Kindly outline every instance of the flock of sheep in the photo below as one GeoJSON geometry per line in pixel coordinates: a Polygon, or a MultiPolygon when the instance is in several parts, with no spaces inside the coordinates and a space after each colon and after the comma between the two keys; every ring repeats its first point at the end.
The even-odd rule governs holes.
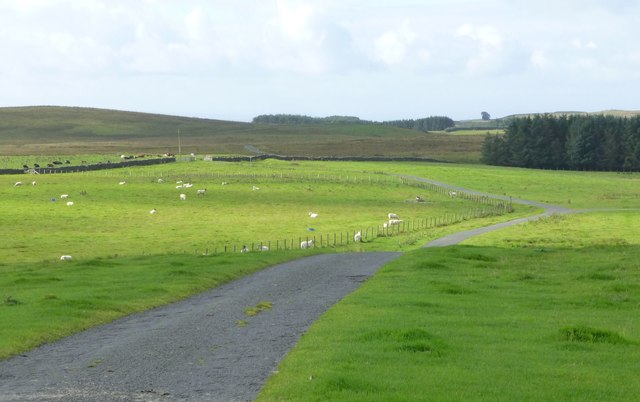
{"type": "MultiPolygon", "coordinates": [[[[399,225],[402,221],[396,213],[389,213],[387,216],[388,220],[383,225],[384,229],[394,225],[399,225]]],[[[300,242],[300,248],[303,249],[314,248],[314,240],[311,239],[300,242]]],[[[176,189],[181,189],[194,187],[192,183],[186,183],[179,179],[176,183],[176,189]]],[[[354,242],[358,243],[362,241],[362,232],[358,231],[353,238],[354,242]]],[[[208,192],[206,188],[196,189],[196,195],[203,196],[208,192]]],[[[59,260],[69,261],[73,258],[71,255],[62,255],[59,260]]],[[[316,219],[319,215],[318,213],[310,211],[308,214],[311,219],[316,219]]],[[[178,198],[182,201],[186,201],[188,196],[184,193],[180,193],[178,198]]],[[[67,194],[61,194],[59,198],[62,199],[68,199],[69,195],[67,194]]],[[[15,187],[23,186],[23,182],[19,181],[14,184],[15,187]]],[[[149,211],[150,214],[157,214],[158,210],[154,208],[149,211]]],[[[70,200],[66,202],[66,206],[73,206],[74,202],[70,200]]],[[[268,246],[260,246],[260,251],[264,251],[268,250],[268,246]]],[[[252,191],[257,191],[261,189],[254,185],[252,187],[252,191]]],[[[156,181],[160,184],[165,182],[164,180],[161,178],[156,181]]],[[[128,183],[125,181],[120,181],[118,185],[124,185],[128,183]]],[[[248,251],[245,245],[241,250],[243,253],[248,251]]],[[[32,181],[31,185],[35,186],[37,181],[32,181]]],[[[222,183],[223,186],[229,183],[224,181],[222,183]]],[[[455,197],[455,193],[451,194],[448,195],[455,197]]],[[[55,201],[55,197],[50,200],[55,201]]]]}

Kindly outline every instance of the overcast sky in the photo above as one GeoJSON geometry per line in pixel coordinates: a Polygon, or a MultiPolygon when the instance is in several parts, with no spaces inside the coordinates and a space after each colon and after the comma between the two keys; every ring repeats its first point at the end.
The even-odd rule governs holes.
{"type": "Polygon", "coordinates": [[[433,0],[0,0],[0,106],[49,105],[82,106],[244,121],[260,114],[350,115],[372,120],[387,120],[444,115],[457,119],[479,118],[481,110],[498,117],[516,113],[640,108],[640,0],[485,0],[481,1],[433,0]]]}

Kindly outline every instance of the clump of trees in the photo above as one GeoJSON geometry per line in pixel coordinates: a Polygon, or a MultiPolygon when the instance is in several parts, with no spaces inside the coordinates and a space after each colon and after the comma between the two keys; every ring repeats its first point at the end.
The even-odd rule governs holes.
{"type": "Polygon", "coordinates": [[[432,116],[425,118],[388,121],[379,122],[362,120],[357,117],[347,116],[312,117],[304,115],[276,114],[274,115],[260,115],[253,118],[252,123],[275,124],[315,124],[338,123],[367,124],[372,124],[419,130],[422,131],[440,131],[454,126],[455,122],[451,118],[444,116],[432,116]]]}
{"type": "Polygon", "coordinates": [[[550,169],[632,171],[640,170],[640,117],[624,118],[604,115],[586,116],[573,115],[569,116],[537,115],[533,117],[514,118],[507,127],[504,135],[488,135],[483,145],[482,156],[484,163],[495,165],[550,169]]]}
{"type": "Polygon", "coordinates": [[[454,126],[455,122],[451,118],[444,116],[430,116],[430,117],[418,119],[410,119],[390,121],[385,121],[377,124],[418,130],[423,131],[441,131],[454,126]]]}

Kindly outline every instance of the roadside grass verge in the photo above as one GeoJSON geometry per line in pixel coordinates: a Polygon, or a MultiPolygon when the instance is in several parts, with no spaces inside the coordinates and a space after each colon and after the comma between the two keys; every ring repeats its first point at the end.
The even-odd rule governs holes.
{"type": "Polygon", "coordinates": [[[575,249],[561,248],[512,248],[459,246],[411,251],[388,265],[359,289],[332,308],[310,328],[280,365],[260,394],[258,400],[355,401],[425,400],[449,401],[470,400],[635,400],[640,392],[640,384],[637,380],[637,364],[640,356],[640,273],[640,245],[627,246],[600,246],[575,249]]]}
{"type": "Polygon", "coordinates": [[[176,301],[217,286],[269,266],[295,258],[313,254],[313,249],[295,254],[280,252],[207,256],[181,255],[155,255],[109,258],[95,258],[79,261],[62,261],[0,265],[0,359],[23,352],[44,343],[52,342],[63,337],[99,324],[105,323],[126,315],[176,301]]]}

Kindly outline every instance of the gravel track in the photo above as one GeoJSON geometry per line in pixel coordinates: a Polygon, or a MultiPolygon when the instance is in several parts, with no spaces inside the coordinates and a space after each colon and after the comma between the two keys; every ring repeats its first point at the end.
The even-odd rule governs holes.
{"type": "MultiPolygon", "coordinates": [[[[132,315],[43,346],[21,355],[0,362],[0,401],[244,401],[254,399],[267,378],[310,325],[330,307],[354,290],[385,264],[398,257],[400,253],[372,253],[324,254],[280,264],[180,302],[132,315]],[[273,308],[248,318],[243,310],[262,301],[272,302],[273,308]]],[[[545,208],[543,214],[458,233],[428,243],[425,248],[452,245],[473,236],[556,213],[576,212],[570,209],[514,198],[513,202],[545,208]]],[[[404,176],[415,180],[432,183],[455,190],[502,199],[510,198],[473,191],[424,178],[404,176]]]]}
{"type": "Polygon", "coordinates": [[[355,289],[382,266],[400,255],[400,253],[375,253],[323,254],[275,266],[180,302],[129,316],[46,345],[19,356],[0,362],[0,401],[242,401],[254,399],[267,378],[310,325],[331,306],[355,289]],[[272,302],[273,308],[248,318],[243,310],[262,301],[272,302]],[[246,321],[246,326],[238,325],[239,320],[246,321]]]}

